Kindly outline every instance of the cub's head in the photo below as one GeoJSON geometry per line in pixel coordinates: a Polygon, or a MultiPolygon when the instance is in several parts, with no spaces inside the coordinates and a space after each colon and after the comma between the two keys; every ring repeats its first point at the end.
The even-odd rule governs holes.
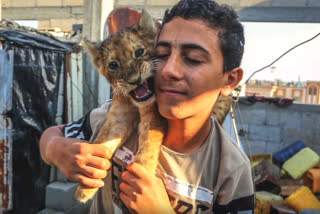
{"type": "Polygon", "coordinates": [[[84,42],[93,58],[93,62],[103,76],[104,75],[113,88],[114,96],[124,96],[129,97],[134,103],[139,104],[154,99],[152,59],[154,56],[154,43],[157,30],[153,18],[145,11],[143,11],[139,22],[131,28],[120,31],[109,36],[107,39],[100,43],[94,43],[87,41],[84,42]]]}

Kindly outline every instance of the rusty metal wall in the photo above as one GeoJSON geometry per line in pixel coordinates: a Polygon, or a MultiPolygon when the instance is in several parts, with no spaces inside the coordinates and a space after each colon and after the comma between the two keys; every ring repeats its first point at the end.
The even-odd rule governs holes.
{"type": "Polygon", "coordinates": [[[13,73],[13,51],[0,50],[0,214],[12,208],[12,124],[10,116],[8,114],[12,107],[12,95],[13,73]]]}

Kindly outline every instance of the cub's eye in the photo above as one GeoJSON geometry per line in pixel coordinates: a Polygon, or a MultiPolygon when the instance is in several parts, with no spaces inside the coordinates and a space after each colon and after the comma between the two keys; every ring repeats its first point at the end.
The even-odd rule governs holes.
{"type": "Polygon", "coordinates": [[[118,66],[117,62],[113,61],[114,62],[109,63],[108,68],[112,70],[114,70],[118,68],[118,66]]]}
{"type": "Polygon", "coordinates": [[[144,53],[145,50],[143,49],[139,49],[135,51],[135,56],[136,58],[141,57],[144,53]]]}

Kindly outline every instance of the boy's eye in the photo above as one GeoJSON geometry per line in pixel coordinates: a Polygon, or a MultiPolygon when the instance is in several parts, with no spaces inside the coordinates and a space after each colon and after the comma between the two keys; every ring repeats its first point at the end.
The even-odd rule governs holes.
{"type": "Polygon", "coordinates": [[[143,49],[139,49],[135,51],[135,57],[137,58],[143,56],[145,50],[143,49]]]}
{"type": "Polygon", "coordinates": [[[109,62],[108,68],[112,70],[114,70],[118,68],[118,66],[117,62],[113,61],[110,63],[109,62]]]}
{"type": "Polygon", "coordinates": [[[185,59],[188,63],[196,65],[203,63],[199,60],[187,57],[185,57],[185,59]]]}

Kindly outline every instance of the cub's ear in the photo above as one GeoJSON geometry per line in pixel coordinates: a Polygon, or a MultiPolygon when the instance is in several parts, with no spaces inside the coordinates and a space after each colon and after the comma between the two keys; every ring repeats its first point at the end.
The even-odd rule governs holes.
{"type": "Polygon", "coordinates": [[[146,10],[143,10],[142,13],[141,17],[139,21],[135,26],[134,28],[141,34],[146,35],[152,39],[154,39],[156,35],[157,29],[155,22],[155,21],[151,16],[146,10]]]}
{"type": "Polygon", "coordinates": [[[85,46],[88,50],[91,56],[92,56],[93,64],[98,68],[100,68],[101,64],[100,61],[102,56],[101,49],[101,42],[92,42],[84,38],[83,41],[85,46]]]}

